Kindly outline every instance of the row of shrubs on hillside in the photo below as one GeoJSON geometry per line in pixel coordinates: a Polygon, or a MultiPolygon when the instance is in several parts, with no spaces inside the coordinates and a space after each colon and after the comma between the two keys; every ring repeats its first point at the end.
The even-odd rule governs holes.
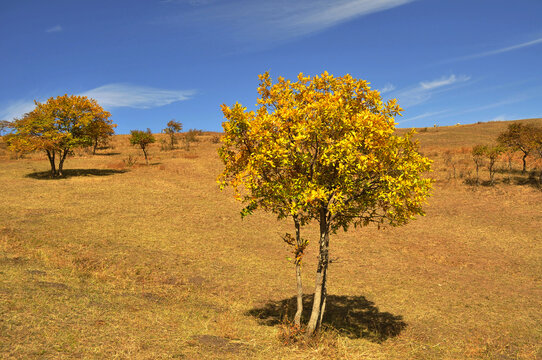
{"type": "MultiPolygon", "coordinates": [[[[482,182],[480,175],[480,169],[487,169],[489,176],[483,182],[490,185],[495,184],[495,175],[499,170],[508,174],[506,181],[510,181],[510,175],[514,173],[513,164],[514,160],[520,158],[521,160],[521,173],[525,174],[529,171],[528,163],[528,159],[536,160],[542,164],[542,128],[531,124],[513,123],[508,126],[507,130],[499,134],[493,143],[484,145],[480,144],[468,149],[470,157],[474,166],[474,174],[466,176],[465,172],[460,167],[465,164],[450,150],[444,152],[443,156],[446,167],[450,170],[450,174],[454,179],[458,177],[466,177],[466,182],[472,184],[478,184],[482,182]],[[497,167],[497,162],[500,162],[505,166],[497,167]]],[[[531,169],[530,174],[531,179],[535,180],[542,185],[542,165],[537,174],[535,168],[531,169]]]]}

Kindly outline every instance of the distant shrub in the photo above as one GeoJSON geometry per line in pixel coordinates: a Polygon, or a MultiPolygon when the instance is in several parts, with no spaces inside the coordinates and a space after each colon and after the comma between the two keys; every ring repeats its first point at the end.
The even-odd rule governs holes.
{"type": "Polygon", "coordinates": [[[444,162],[447,167],[452,169],[452,175],[455,180],[456,178],[456,167],[457,163],[455,159],[454,158],[454,153],[450,150],[446,150],[443,155],[444,159],[444,162]]]}
{"type": "Polygon", "coordinates": [[[161,139],[159,140],[160,144],[160,151],[167,151],[171,149],[171,147],[167,140],[165,139],[161,139]]]}
{"type": "Polygon", "coordinates": [[[198,142],[200,140],[196,137],[201,134],[204,133],[200,130],[194,129],[190,129],[185,133],[184,134],[183,139],[185,147],[185,150],[189,151],[190,149],[190,144],[194,142],[198,142]]]}
{"type": "Polygon", "coordinates": [[[137,161],[137,158],[135,156],[131,155],[130,154],[127,158],[123,159],[123,162],[126,166],[131,167],[135,165],[137,161]]]}

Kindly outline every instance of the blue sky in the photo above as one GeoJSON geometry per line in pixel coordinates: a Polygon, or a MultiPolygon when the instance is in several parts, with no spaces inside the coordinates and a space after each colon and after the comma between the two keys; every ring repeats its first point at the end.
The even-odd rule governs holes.
{"type": "Polygon", "coordinates": [[[232,0],[0,0],[0,74],[4,85],[0,89],[0,118],[9,120],[33,109],[33,99],[40,101],[66,93],[90,96],[111,112],[119,134],[134,129],[151,129],[158,133],[173,117],[186,127],[220,132],[223,118],[219,105],[239,102],[251,109],[255,108],[259,74],[268,70],[273,77],[295,78],[300,71],[309,76],[326,71],[338,76],[348,73],[357,78],[368,80],[386,98],[396,98],[405,111],[397,120],[399,127],[418,127],[538,117],[542,115],[542,1],[538,0],[300,0],[296,1],[232,0]]]}

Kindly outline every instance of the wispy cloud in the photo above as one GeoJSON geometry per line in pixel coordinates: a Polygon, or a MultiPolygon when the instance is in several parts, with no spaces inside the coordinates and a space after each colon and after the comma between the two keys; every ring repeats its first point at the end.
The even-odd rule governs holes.
{"type": "Polygon", "coordinates": [[[391,92],[396,89],[395,85],[388,83],[380,90],[379,90],[381,94],[383,94],[391,92]]]}
{"type": "Polygon", "coordinates": [[[32,111],[35,107],[34,101],[24,100],[19,100],[11,103],[1,110],[0,111],[0,120],[6,120],[10,121],[23,115],[28,112],[32,111]]]}
{"type": "Polygon", "coordinates": [[[475,107],[459,111],[449,115],[453,116],[460,115],[461,115],[469,113],[481,111],[500,107],[505,105],[509,105],[515,103],[521,102],[527,99],[527,97],[521,96],[518,96],[514,97],[499,101],[480,106],[475,107]]]}
{"type": "Polygon", "coordinates": [[[435,80],[430,81],[426,81],[420,82],[421,89],[422,88],[426,90],[429,90],[444,86],[450,85],[459,82],[464,82],[470,80],[469,76],[462,75],[458,76],[457,76],[453,74],[447,77],[445,76],[435,80]]]}
{"type": "Polygon", "coordinates": [[[447,112],[449,110],[441,110],[443,111],[430,112],[426,112],[416,116],[412,117],[407,117],[407,118],[403,120],[398,122],[398,124],[401,123],[417,120],[429,117],[435,117],[433,116],[441,115],[447,112]]]}
{"type": "Polygon", "coordinates": [[[144,109],[152,108],[167,105],[175,102],[188,100],[195,94],[195,90],[168,90],[128,84],[122,84],[118,83],[105,85],[85,92],[82,95],[95,99],[100,105],[107,108],[126,107],[144,109]]]}
{"type": "Polygon", "coordinates": [[[489,120],[490,121],[504,121],[509,119],[512,117],[509,117],[504,114],[500,115],[499,115],[489,120]]]}
{"type": "MultiPolygon", "coordinates": [[[[96,100],[102,107],[109,109],[121,107],[126,107],[140,109],[146,109],[158,107],[181,101],[187,100],[196,94],[196,90],[170,90],[127,84],[117,84],[113,83],[92,89],[77,95],[82,95],[96,100]]],[[[0,109],[0,120],[10,120],[21,116],[35,108],[34,102],[30,100],[25,99],[12,102],[0,109]]],[[[42,99],[46,99],[45,95],[42,99]]]]}
{"type": "Polygon", "coordinates": [[[225,29],[224,34],[229,34],[235,39],[241,41],[259,40],[263,38],[269,41],[280,41],[293,39],[323,30],[358,17],[386,10],[412,2],[417,0],[300,0],[296,1],[282,0],[269,1],[265,0],[239,0],[219,3],[210,3],[189,11],[183,11],[182,15],[170,16],[165,19],[159,19],[156,23],[166,23],[192,27],[198,25],[211,22],[215,25],[225,29]]]}
{"type": "Polygon", "coordinates": [[[428,81],[421,81],[418,85],[396,91],[392,95],[398,99],[400,105],[404,107],[409,107],[421,104],[430,99],[434,94],[452,90],[456,84],[468,82],[471,78],[465,75],[458,75],[453,74],[449,76],[444,76],[440,78],[428,81]]]}
{"type": "Polygon", "coordinates": [[[55,26],[54,26],[45,30],[48,33],[52,33],[59,32],[63,31],[63,27],[61,25],[57,25],[55,26]]]}
{"type": "MultiPolygon", "coordinates": [[[[432,114],[439,118],[445,118],[456,117],[462,115],[479,112],[496,108],[528,100],[528,97],[524,96],[518,96],[490,103],[483,105],[450,112],[448,111],[442,112],[442,114],[432,114]]],[[[505,120],[513,118],[513,117],[505,115],[500,115],[488,121],[498,121],[505,120]]]]}
{"type": "Polygon", "coordinates": [[[468,60],[478,58],[490,56],[508,52],[513,51],[532,46],[539,44],[542,44],[542,37],[530,41],[524,42],[510,46],[489,51],[482,52],[460,57],[449,59],[443,62],[445,63],[468,60]]]}

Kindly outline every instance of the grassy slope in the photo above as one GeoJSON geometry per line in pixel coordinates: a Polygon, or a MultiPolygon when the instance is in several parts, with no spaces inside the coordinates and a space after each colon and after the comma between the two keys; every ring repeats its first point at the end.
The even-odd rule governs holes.
{"type": "MultiPolygon", "coordinates": [[[[0,220],[0,358],[116,358],[143,359],[166,358],[247,358],[278,359],[347,358],[352,359],[425,358],[533,358],[542,357],[542,244],[542,193],[519,174],[514,174],[510,185],[502,182],[508,174],[499,174],[496,187],[471,187],[454,178],[442,162],[442,151],[451,149],[467,175],[466,150],[459,150],[491,139],[506,126],[501,122],[433,129],[419,135],[424,153],[435,159],[435,191],[427,207],[427,215],[404,227],[383,229],[365,228],[337,234],[331,238],[332,258],[337,258],[330,271],[327,321],[345,333],[311,348],[284,347],[277,340],[277,326],[267,326],[251,313],[265,315],[271,324],[286,311],[283,301],[295,295],[294,269],[279,235],[293,228],[288,222],[277,222],[273,216],[260,212],[242,221],[239,216],[240,204],[234,201],[228,191],[220,193],[214,180],[222,168],[210,133],[190,151],[160,152],[157,144],[151,151],[153,165],[124,168],[123,159],[138,152],[128,146],[125,136],[116,136],[113,147],[94,157],[82,156],[67,159],[68,179],[49,180],[27,175],[47,170],[47,162],[39,155],[17,161],[5,159],[0,166],[0,220]]],[[[305,292],[311,292],[316,255],[314,242],[309,248],[304,272],[305,292]]],[[[317,239],[315,226],[305,229],[307,238],[317,239]]]]}

